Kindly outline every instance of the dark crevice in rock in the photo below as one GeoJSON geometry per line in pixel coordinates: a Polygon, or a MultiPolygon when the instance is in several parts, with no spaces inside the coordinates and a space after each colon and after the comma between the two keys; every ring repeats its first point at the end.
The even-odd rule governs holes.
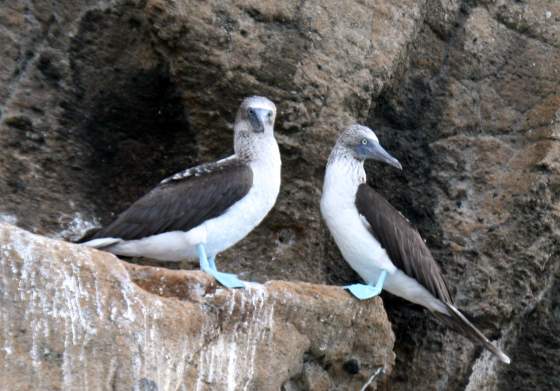
{"type": "Polygon", "coordinates": [[[82,17],[80,30],[72,43],[70,55],[76,92],[73,102],[66,102],[66,117],[78,119],[76,134],[87,147],[88,155],[83,170],[88,173],[83,179],[86,193],[96,206],[96,213],[102,217],[102,222],[108,223],[112,214],[117,213],[146,192],[163,178],[182,169],[192,161],[188,158],[194,156],[194,141],[181,93],[172,79],[168,66],[157,53],[152,50],[148,27],[142,15],[127,15],[95,10],[82,17]]]}

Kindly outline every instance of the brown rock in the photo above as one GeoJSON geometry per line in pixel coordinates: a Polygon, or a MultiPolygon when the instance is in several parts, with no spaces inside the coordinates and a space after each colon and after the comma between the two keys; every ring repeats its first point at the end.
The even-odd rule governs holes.
{"type": "Polygon", "coordinates": [[[394,358],[392,350],[394,338],[380,300],[358,302],[340,288],[278,281],[263,285],[255,284],[244,290],[218,289],[213,280],[203,273],[179,271],[128,264],[107,253],[34,235],[3,223],[0,227],[0,331],[0,388],[4,390],[58,389],[171,390],[278,390],[288,382],[294,390],[320,389],[315,384],[324,384],[323,389],[358,389],[380,365],[390,371],[394,358]],[[342,368],[347,360],[357,360],[361,365],[355,373],[349,373],[342,368]]]}
{"type": "Polygon", "coordinates": [[[553,40],[555,26],[551,21],[558,17],[557,7],[547,0],[526,3],[490,2],[482,5],[462,1],[454,12],[454,2],[436,1],[431,4],[447,21],[429,16],[409,54],[410,62],[393,86],[379,97],[385,104],[372,113],[371,123],[379,126],[381,139],[390,141],[387,146],[403,163],[403,179],[385,170],[371,170],[372,182],[401,210],[416,223],[427,240],[455,292],[456,301],[485,333],[497,341],[512,358],[510,367],[500,365],[451,331],[442,329],[399,300],[384,300],[396,333],[397,364],[389,383],[392,390],[424,389],[429,390],[551,390],[560,387],[558,380],[546,372],[559,362],[554,351],[559,328],[552,323],[559,267],[558,252],[560,219],[557,193],[559,165],[557,104],[560,87],[560,50],[553,40]],[[529,20],[530,29],[519,29],[512,24],[529,20]],[[539,351],[532,359],[523,352],[539,351]],[[528,329],[527,322],[539,326],[528,329]],[[548,19],[545,10],[553,13],[548,19]]]}

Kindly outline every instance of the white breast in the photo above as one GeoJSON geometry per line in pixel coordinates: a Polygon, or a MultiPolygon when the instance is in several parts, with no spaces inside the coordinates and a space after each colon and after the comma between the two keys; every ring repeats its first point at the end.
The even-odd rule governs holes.
{"type": "Polygon", "coordinates": [[[349,167],[342,162],[328,165],[321,200],[321,212],[332,235],[344,258],[355,271],[367,282],[375,283],[382,268],[391,273],[395,271],[395,267],[388,257],[386,252],[368,230],[355,205],[355,197],[360,181],[359,174],[352,171],[362,167],[349,167]]]}
{"type": "Polygon", "coordinates": [[[247,195],[231,207],[221,216],[207,221],[200,227],[206,231],[206,247],[209,255],[214,255],[232,246],[249,234],[266,216],[275,204],[280,188],[280,160],[273,159],[266,161],[257,161],[250,164],[253,171],[253,186],[247,195]]]}

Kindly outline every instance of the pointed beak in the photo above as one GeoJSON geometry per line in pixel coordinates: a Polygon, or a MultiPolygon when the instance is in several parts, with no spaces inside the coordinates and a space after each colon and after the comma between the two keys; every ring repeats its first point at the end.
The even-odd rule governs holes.
{"type": "Polygon", "coordinates": [[[253,128],[256,133],[263,133],[265,129],[265,125],[268,120],[268,115],[270,111],[266,109],[252,109],[249,113],[249,120],[253,128]]]}
{"type": "Polygon", "coordinates": [[[402,166],[400,162],[386,151],[378,142],[370,142],[368,150],[367,157],[369,159],[377,160],[388,164],[402,171],[402,166]]]}

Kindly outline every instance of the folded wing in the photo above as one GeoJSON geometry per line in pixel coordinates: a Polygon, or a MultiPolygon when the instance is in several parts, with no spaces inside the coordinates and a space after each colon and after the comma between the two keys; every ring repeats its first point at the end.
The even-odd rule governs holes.
{"type": "Polygon", "coordinates": [[[220,215],[247,194],[252,186],[253,176],[251,168],[245,163],[235,158],[228,158],[215,163],[202,165],[173,176],[163,181],[154,189],[138,200],[122,213],[109,225],[99,230],[86,240],[109,237],[132,240],[171,231],[187,231],[199,225],[205,221],[220,215]]]}
{"type": "Polygon", "coordinates": [[[358,189],[356,197],[356,206],[360,214],[364,216],[370,226],[370,231],[386,251],[394,265],[423,286],[433,295],[440,300],[447,303],[453,303],[449,291],[440,269],[417,230],[410,224],[408,220],[385,199],[367,184],[361,184],[358,189]]]}

